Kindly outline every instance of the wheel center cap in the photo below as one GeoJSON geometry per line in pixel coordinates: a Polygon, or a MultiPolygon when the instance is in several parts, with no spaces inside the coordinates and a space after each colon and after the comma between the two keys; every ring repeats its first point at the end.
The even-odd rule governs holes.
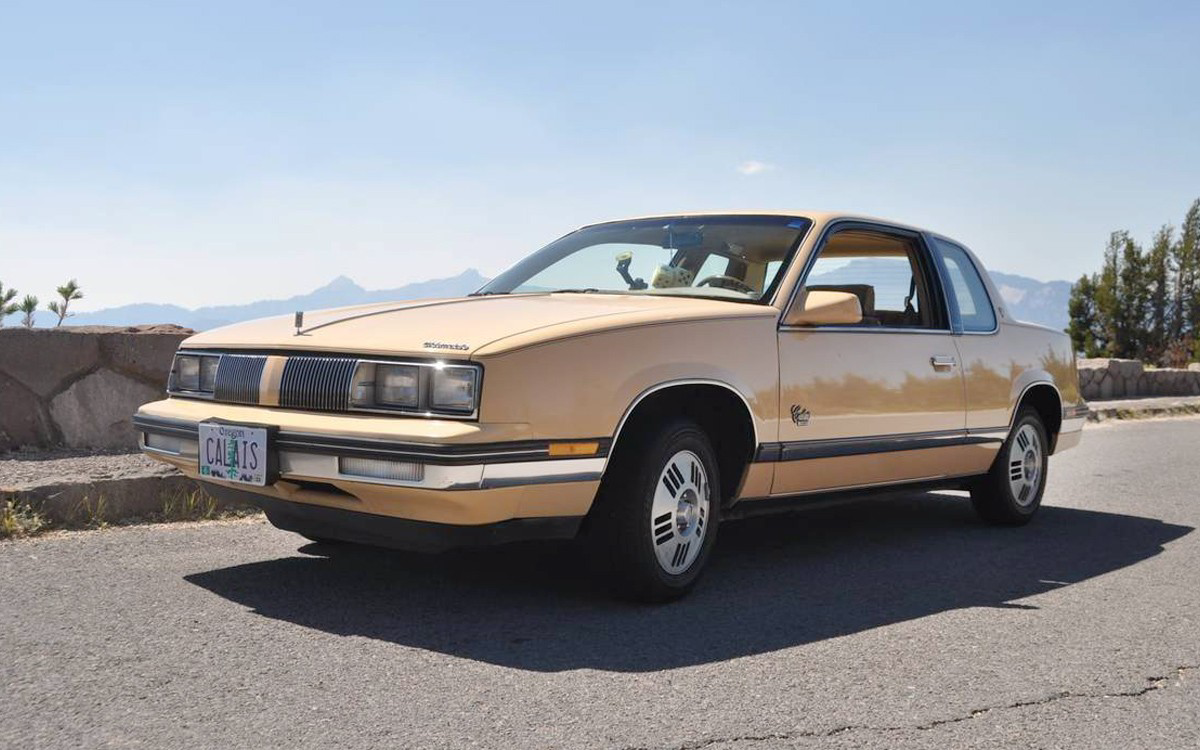
{"type": "Polygon", "coordinates": [[[1028,451],[1024,458],[1024,474],[1026,479],[1032,479],[1036,473],[1037,465],[1037,455],[1032,451],[1028,451]]]}
{"type": "Polygon", "coordinates": [[[689,488],[680,495],[676,513],[676,523],[681,533],[685,533],[691,529],[695,525],[698,515],[698,498],[697,494],[694,490],[689,488]]]}

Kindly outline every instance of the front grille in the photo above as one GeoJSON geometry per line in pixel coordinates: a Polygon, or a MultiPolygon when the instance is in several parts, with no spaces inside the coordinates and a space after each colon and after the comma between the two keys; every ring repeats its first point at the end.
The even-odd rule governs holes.
{"type": "Polygon", "coordinates": [[[236,355],[227,354],[222,356],[216,373],[213,397],[215,401],[248,404],[257,404],[259,400],[260,383],[266,360],[264,356],[236,355]]]}
{"type": "Polygon", "coordinates": [[[280,390],[280,406],[285,407],[329,411],[341,411],[349,409],[351,384],[358,361],[352,358],[301,356],[290,356],[284,365],[280,390]]]}

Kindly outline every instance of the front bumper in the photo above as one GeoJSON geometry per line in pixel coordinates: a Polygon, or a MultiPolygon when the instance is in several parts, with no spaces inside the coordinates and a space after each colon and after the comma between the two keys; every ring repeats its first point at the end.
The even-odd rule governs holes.
{"type": "MultiPolygon", "coordinates": [[[[515,519],[581,517],[586,514],[596,493],[607,456],[608,440],[594,440],[596,451],[585,457],[558,454],[552,441],[525,440],[478,443],[420,442],[379,435],[321,433],[288,427],[286,413],[277,413],[283,423],[273,439],[279,479],[265,487],[251,487],[198,476],[198,421],[165,415],[140,411],[133,419],[144,453],[179,468],[186,475],[211,484],[292,505],[319,506],[361,514],[430,523],[469,526],[499,523],[515,519]],[[408,479],[382,478],[358,474],[346,458],[368,459],[406,468],[408,479]]],[[[238,413],[234,408],[220,410],[219,419],[230,422],[261,423],[261,410],[253,416],[238,413]]]]}
{"type": "Polygon", "coordinates": [[[298,533],[313,539],[329,539],[422,552],[437,552],[460,547],[475,547],[534,540],[571,539],[577,534],[582,517],[554,517],[520,518],[480,525],[456,525],[378,516],[331,507],[286,501],[221,486],[217,491],[223,498],[252,503],[263,509],[272,524],[281,529],[298,533]]]}

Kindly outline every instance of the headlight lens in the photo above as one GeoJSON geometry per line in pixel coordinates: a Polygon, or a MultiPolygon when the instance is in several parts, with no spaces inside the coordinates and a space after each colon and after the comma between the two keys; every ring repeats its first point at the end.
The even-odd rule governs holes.
{"type": "Polygon", "coordinates": [[[203,355],[177,354],[174,361],[171,385],[171,390],[210,393],[214,390],[216,375],[220,360],[220,355],[203,355]]]}
{"type": "Polygon", "coordinates": [[[477,388],[477,371],[474,367],[452,366],[442,366],[434,369],[432,376],[432,392],[430,401],[432,409],[466,412],[474,411],[477,388]]]}
{"type": "Polygon", "coordinates": [[[419,401],[419,379],[417,366],[378,364],[376,368],[375,393],[376,402],[381,405],[411,408],[417,408],[419,401]]]}
{"type": "Polygon", "coordinates": [[[212,392],[215,388],[215,382],[217,371],[220,361],[220,357],[210,356],[200,357],[200,391],[212,392]]]}
{"type": "Polygon", "coordinates": [[[177,355],[175,361],[175,378],[174,382],[175,388],[182,390],[200,391],[200,356],[177,355]]]}
{"type": "Polygon", "coordinates": [[[176,354],[170,382],[170,390],[177,391],[189,391],[195,394],[210,394],[215,387],[217,380],[217,366],[221,364],[221,354],[176,354]]]}

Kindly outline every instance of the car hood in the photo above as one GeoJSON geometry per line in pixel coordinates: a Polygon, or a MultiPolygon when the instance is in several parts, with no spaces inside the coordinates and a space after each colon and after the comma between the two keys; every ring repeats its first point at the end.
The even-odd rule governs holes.
{"type": "Polygon", "coordinates": [[[297,333],[291,314],[227,326],[198,334],[184,341],[184,347],[267,350],[304,350],[385,355],[439,356],[460,359],[500,352],[587,332],[637,325],[712,318],[746,317],[775,317],[776,311],[772,307],[719,300],[647,295],[554,293],[550,294],[488,296],[376,304],[319,311],[305,311],[302,328],[297,333]]]}

